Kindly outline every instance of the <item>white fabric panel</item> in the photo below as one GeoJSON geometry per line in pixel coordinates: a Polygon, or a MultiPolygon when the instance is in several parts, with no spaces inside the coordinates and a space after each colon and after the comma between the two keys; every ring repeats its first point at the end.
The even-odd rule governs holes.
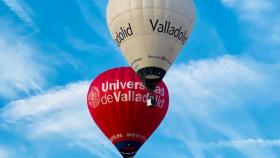
{"type": "Polygon", "coordinates": [[[123,54],[136,72],[139,69],[152,66],[153,67],[159,67],[168,70],[180,50],[186,41],[184,39],[190,35],[194,23],[195,15],[194,6],[192,0],[109,0],[107,11],[107,22],[113,38],[123,54]],[[178,35],[180,37],[174,37],[178,35]]]}

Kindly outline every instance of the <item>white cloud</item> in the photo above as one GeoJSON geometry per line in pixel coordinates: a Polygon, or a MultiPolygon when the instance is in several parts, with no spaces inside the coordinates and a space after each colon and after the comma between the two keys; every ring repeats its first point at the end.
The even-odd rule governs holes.
{"type": "Polygon", "coordinates": [[[273,27],[271,29],[273,30],[273,34],[271,34],[270,39],[272,39],[272,41],[274,41],[278,43],[279,43],[280,39],[280,22],[279,21],[270,27],[273,27]]]}
{"type": "Polygon", "coordinates": [[[255,20],[255,18],[260,18],[252,16],[254,15],[262,16],[262,14],[273,9],[273,6],[272,1],[260,0],[221,0],[221,1],[225,6],[234,8],[241,13],[242,13],[242,17],[247,19],[248,20],[255,20]]]}
{"type": "Polygon", "coordinates": [[[79,82],[81,83],[70,84],[64,87],[59,87],[48,92],[33,97],[12,102],[3,109],[2,108],[1,118],[5,121],[1,123],[3,128],[12,129],[20,133],[24,133],[23,137],[27,138],[31,141],[41,140],[46,138],[50,139],[54,137],[61,140],[65,140],[69,148],[81,147],[92,153],[92,154],[102,158],[108,158],[117,154],[112,144],[102,134],[98,127],[96,127],[91,118],[86,105],[86,96],[89,85],[89,82],[79,82]]]}
{"type": "Polygon", "coordinates": [[[236,148],[251,146],[269,147],[280,147],[280,139],[270,140],[260,139],[255,139],[249,138],[251,139],[239,140],[223,141],[211,142],[207,143],[209,144],[204,144],[206,148],[213,148],[230,147],[238,147],[236,148]]]}
{"type": "Polygon", "coordinates": [[[24,93],[29,94],[33,92],[40,92],[46,83],[44,76],[48,71],[43,63],[41,63],[39,58],[37,58],[40,51],[35,47],[35,42],[31,40],[28,36],[24,35],[20,29],[14,26],[13,27],[8,23],[6,19],[0,19],[0,30],[1,28],[0,37],[0,84],[0,97],[7,99],[15,98],[20,93],[24,93]]]}
{"type": "MultiPolygon", "coordinates": [[[[169,71],[165,79],[169,88],[170,96],[170,106],[169,111],[163,125],[158,132],[161,136],[182,142],[183,146],[182,150],[189,149],[193,158],[203,158],[207,157],[204,151],[218,153],[216,150],[212,151],[213,148],[221,148],[225,146],[233,149],[248,157],[260,158],[266,156],[272,158],[276,157],[271,147],[280,143],[276,140],[270,140],[260,139],[266,136],[257,124],[255,119],[250,113],[254,109],[261,107],[269,107],[280,103],[280,94],[277,92],[279,88],[279,74],[270,73],[267,68],[272,66],[261,64],[249,59],[242,59],[230,56],[223,56],[216,59],[203,60],[175,66],[169,71]],[[246,138],[261,138],[259,139],[250,139],[246,140],[246,138]],[[258,143],[262,145],[254,145],[258,143]]],[[[12,102],[3,109],[0,116],[4,122],[1,122],[2,127],[20,133],[30,141],[39,141],[43,139],[53,139],[65,140],[69,148],[82,147],[98,157],[112,157],[116,155],[115,149],[94,124],[88,112],[86,104],[86,94],[89,86],[89,82],[80,82],[57,88],[39,95],[24,99],[12,102]]],[[[173,152],[162,155],[167,157],[175,153],[173,152]]],[[[268,118],[264,121],[273,121],[273,118],[268,118]]],[[[161,146],[166,149],[167,143],[161,146]]],[[[181,157],[186,153],[180,153],[181,157]]],[[[181,149],[176,148],[176,151],[181,149]]]]}
{"type": "Polygon", "coordinates": [[[7,149],[0,145],[0,158],[9,158],[10,156],[9,151],[7,149]]]}
{"type": "MultiPolygon", "coordinates": [[[[174,66],[168,73],[165,80],[169,88],[170,96],[170,108],[166,120],[167,122],[162,130],[165,135],[183,142],[192,153],[193,157],[200,158],[206,156],[204,147],[194,142],[206,142],[212,139],[239,140],[255,137],[261,138],[267,134],[262,132],[263,129],[259,126],[258,118],[254,117],[250,114],[256,109],[267,108],[280,104],[280,94],[277,92],[280,86],[277,81],[280,77],[279,73],[275,73],[276,71],[270,73],[272,65],[267,65],[244,58],[238,58],[230,56],[223,56],[216,59],[203,60],[191,63],[187,65],[185,64],[174,66]]],[[[271,148],[262,146],[255,146],[248,143],[248,148],[232,146],[237,151],[248,157],[277,157],[271,148]]],[[[273,118],[267,117],[264,121],[275,122],[273,118]]],[[[206,151],[211,153],[211,150],[206,151]]]]}
{"type": "Polygon", "coordinates": [[[35,24],[32,18],[31,13],[32,15],[32,10],[29,8],[27,4],[26,4],[21,0],[2,0],[5,4],[5,5],[9,7],[11,11],[12,11],[24,22],[30,26],[37,31],[38,29],[35,24]]]}
{"type": "MultiPolygon", "coordinates": [[[[216,59],[203,60],[191,63],[187,65],[184,64],[173,67],[165,79],[171,90],[171,95],[176,98],[181,97],[186,99],[185,104],[196,105],[196,109],[189,106],[186,110],[190,111],[197,110],[201,112],[201,115],[207,115],[211,113],[208,108],[209,105],[217,107],[237,108],[247,102],[251,96],[262,95],[266,95],[256,90],[261,89],[265,89],[267,78],[268,77],[265,73],[259,72],[258,68],[261,68],[261,66],[254,65],[253,61],[240,59],[230,56],[224,56],[216,59]],[[202,109],[207,109],[204,113],[202,109]],[[246,90],[242,88],[246,86],[246,90]],[[175,91],[179,89],[183,91],[175,91]],[[236,106],[232,106],[232,104],[236,104],[236,106]],[[185,88],[180,88],[185,85],[185,88]]],[[[173,101],[181,101],[180,99],[173,101]]]]}
{"type": "Polygon", "coordinates": [[[202,145],[204,149],[212,150],[226,148],[233,148],[237,149],[243,153],[245,155],[251,158],[261,158],[267,155],[270,157],[278,158],[276,157],[278,157],[274,152],[273,148],[279,148],[280,146],[280,140],[278,139],[270,140],[260,139],[262,138],[254,139],[250,138],[248,139],[238,140],[220,141],[214,142],[210,142],[206,144],[200,144],[202,145]]]}
{"type": "Polygon", "coordinates": [[[276,19],[280,18],[279,6],[278,1],[269,0],[271,1],[263,0],[221,0],[221,1],[226,7],[233,8],[241,19],[246,22],[248,22],[252,24],[248,27],[243,29],[248,29],[248,32],[250,32],[251,36],[261,42],[266,43],[270,45],[273,44],[278,44],[279,46],[280,40],[280,35],[279,31],[280,23],[276,19]]]}

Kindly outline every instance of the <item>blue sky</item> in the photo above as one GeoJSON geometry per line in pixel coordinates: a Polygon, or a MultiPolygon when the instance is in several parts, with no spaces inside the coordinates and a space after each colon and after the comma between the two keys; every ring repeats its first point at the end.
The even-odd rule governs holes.
{"type": "MultiPolygon", "coordinates": [[[[142,148],[137,155],[138,158],[156,157],[167,158],[173,157],[180,158],[192,157],[197,158],[276,158],[280,157],[280,58],[280,20],[280,5],[278,0],[206,0],[195,0],[197,14],[195,26],[191,38],[183,49],[164,80],[168,86],[170,94],[170,108],[164,121],[155,133],[142,148]]],[[[46,1],[0,0],[0,158],[27,158],[74,157],[119,158],[118,154],[112,145],[106,139],[92,121],[87,109],[85,96],[90,82],[100,73],[110,68],[128,65],[110,38],[105,19],[105,11],[107,0],[74,0],[46,1]]]]}

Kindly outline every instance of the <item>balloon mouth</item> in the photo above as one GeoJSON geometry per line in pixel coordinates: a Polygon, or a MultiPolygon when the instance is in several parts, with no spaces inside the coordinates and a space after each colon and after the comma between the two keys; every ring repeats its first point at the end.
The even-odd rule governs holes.
{"type": "Polygon", "coordinates": [[[149,79],[159,79],[160,77],[161,76],[152,75],[148,75],[144,78],[149,79]]]}
{"type": "Polygon", "coordinates": [[[120,153],[123,157],[124,158],[133,158],[137,152],[143,144],[143,143],[138,142],[134,141],[122,141],[115,144],[115,145],[117,149],[118,149],[120,153]]]}
{"type": "Polygon", "coordinates": [[[166,73],[167,72],[163,69],[158,67],[144,67],[146,68],[139,69],[137,72],[138,75],[148,91],[151,92],[153,92],[155,89],[158,83],[162,80],[166,73]]]}

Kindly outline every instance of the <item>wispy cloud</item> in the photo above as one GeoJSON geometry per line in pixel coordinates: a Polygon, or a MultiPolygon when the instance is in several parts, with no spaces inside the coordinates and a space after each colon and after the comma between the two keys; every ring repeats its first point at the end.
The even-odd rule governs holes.
{"type": "Polygon", "coordinates": [[[207,147],[212,148],[230,147],[231,147],[235,148],[251,146],[269,147],[280,147],[280,139],[268,140],[270,139],[264,139],[258,138],[260,139],[255,139],[249,138],[251,139],[239,140],[223,141],[211,142],[204,144],[207,149],[207,147]]]}
{"type": "Polygon", "coordinates": [[[262,18],[267,15],[267,12],[269,12],[275,9],[273,3],[273,1],[259,0],[221,0],[221,1],[225,6],[230,7],[235,9],[240,13],[240,17],[246,20],[253,22],[260,22],[257,24],[263,24],[265,20],[262,18]]]}
{"type": "Polygon", "coordinates": [[[8,150],[7,149],[0,145],[0,158],[9,158],[11,156],[8,150]]]}
{"type": "Polygon", "coordinates": [[[6,6],[10,8],[11,12],[12,11],[24,22],[37,31],[38,29],[35,24],[32,18],[32,10],[28,7],[29,6],[22,1],[20,0],[2,0],[5,4],[6,6]]]}
{"type": "MultiPolygon", "coordinates": [[[[204,151],[211,152],[211,150],[206,150],[198,144],[193,142],[206,142],[212,139],[219,140],[241,140],[254,137],[260,138],[265,137],[270,131],[263,132],[260,126],[264,126],[258,122],[258,118],[251,115],[252,112],[258,109],[262,109],[266,111],[271,108],[280,109],[276,106],[280,103],[278,90],[279,86],[277,80],[280,76],[278,73],[268,73],[266,68],[273,67],[272,65],[264,65],[247,58],[238,58],[230,56],[223,56],[216,59],[203,60],[191,63],[187,65],[184,64],[175,66],[169,71],[165,79],[170,91],[170,107],[165,128],[162,128],[162,132],[174,139],[179,140],[185,144],[194,157],[207,157],[204,151]],[[175,131],[173,129],[181,129],[175,131]]],[[[276,157],[272,148],[260,146],[248,146],[248,148],[231,146],[234,150],[241,153],[247,157],[261,157],[269,155],[269,157],[276,157]]],[[[273,121],[273,117],[262,118],[269,122],[273,121]]],[[[278,71],[276,68],[274,71],[278,71]]]]}
{"type": "Polygon", "coordinates": [[[42,87],[46,86],[46,81],[44,76],[48,74],[49,70],[47,70],[45,66],[38,57],[40,50],[36,48],[36,43],[27,36],[22,33],[20,29],[16,27],[12,27],[5,19],[0,19],[0,30],[1,28],[0,37],[0,74],[0,98],[9,99],[15,98],[19,94],[24,93],[29,95],[30,94],[42,91],[42,87]]]}
{"type": "Polygon", "coordinates": [[[232,9],[236,12],[238,16],[243,22],[244,27],[243,28],[244,35],[246,35],[252,40],[251,46],[248,51],[256,53],[263,54],[263,52],[266,52],[266,55],[261,55],[262,58],[266,58],[269,57],[275,60],[273,56],[279,56],[280,42],[280,34],[279,27],[280,29],[280,24],[279,20],[275,20],[280,18],[279,5],[279,1],[275,0],[268,0],[270,1],[264,0],[221,0],[222,3],[227,7],[232,9]]]}
{"type": "MultiPolygon", "coordinates": [[[[203,108],[204,107],[208,109],[208,104],[211,104],[212,106],[221,107],[229,106],[228,108],[234,108],[239,105],[247,102],[252,96],[261,95],[266,95],[261,92],[257,91],[257,89],[263,89],[270,84],[269,75],[267,71],[264,67],[273,67],[271,66],[260,63],[256,63],[252,60],[248,59],[241,59],[231,56],[224,55],[226,56],[219,57],[215,59],[201,60],[196,62],[192,62],[187,65],[185,64],[174,66],[168,74],[165,80],[171,89],[181,89],[180,86],[188,86],[181,92],[175,92],[175,96],[173,92],[174,97],[183,96],[187,97],[186,100],[186,104],[193,104],[199,106],[196,108],[187,110],[203,110],[197,108],[199,107],[203,108]],[[235,103],[237,105],[233,107],[230,106],[235,103]],[[174,78],[178,79],[179,78],[183,80],[174,80],[174,78]],[[244,86],[247,89],[243,89],[244,86]],[[222,97],[216,97],[218,96],[224,96],[222,97]],[[189,102],[194,101],[196,102],[189,102]]],[[[268,92],[273,98],[273,92],[268,92]]],[[[272,77],[278,77],[278,74],[276,74],[272,77]]],[[[271,88],[272,84],[271,86],[266,88],[271,88]]],[[[272,88],[271,90],[277,90],[272,88]]],[[[278,96],[276,92],[277,98],[278,96]]]]}
{"type": "Polygon", "coordinates": [[[106,10],[108,2],[108,0],[98,0],[100,1],[95,0],[91,0],[95,6],[98,6],[96,7],[100,10],[98,11],[104,16],[102,17],[106,17],[106,10]]]}
{"type": "Polygon", "coordinates": [[[85,1],[76,1],[86,22],[91,28],[94,32],[98,34],[104,41],[104,43],[112,47],[111,48],[116,48],[115,42],[114,44],[113,41],[111,38],[110,32],[108,30],[106,22],[106,12],[107,0],[102,0],[96,1],[98,0],[92,0],[91,3],[89,3],[85,1]],[[98,12],[95,11],[98,10],[98,12]]]}
{"type": "MultiPolygon", "coordinates": [[[[157,133],[165,138],[179,141],[183,145],[179,148],[174,149],[178,153],[178,157],[184,157],[186,150],[190,152],[188,155],[195,158],[204,158],[208,157],[206,153],[213,152],[222,153],[222,149],[217,152],[215,148],[229,147],[241,153],[247,157],[252,157],[256,158],[266,156],[272,158],[276,157],[271,147],[279,144],[278,140],[272,140],[260,139],[266,137],[266,133],[262,133],[256,119],[247,110],[257,109],[261,107],[270,107],[280,103],[278,90],[277,77],[266,71],[266,66],[249,59],[241,59],[230,56],[223,56],[216,59],[203,60],[175,66],[169,72],[165,80],[169,88],[171,101],[169,111],[164,124],[157,133]],[[245,139],[247,138],[260,138],[258,139],[245,139]],[[254,145],[259,143],[263,145],[254,145]],[[184,153],[180,152],[182,149],[184,153]]],[[[11,102],[1,111],[0,115],[3,122],[1,122],[1,128],[14,131],[31,142],[41,140],[47,138],[51,140],[53,139],[66,140],[67,147],[72,148],[79,147],[84,149],[96,156],[101,157],[113,157],[117,155],[115,149],[94,124],[88,112],[86,104],[86,94],[90,83],[86,81],[55,88],[47,92],[32,97],[11,102]]],[[[174,156],[172,151],[163,154],[158,149],[149,155],[160,154],[164,157],[174,156]]],[[[169,144],[160,145],[167,150],[170,148],[169,144]]],[[[266,118],[266,121],[273,121],[273,118],[266,118]]]]}
{"type": "Polygon", "coordinates": [[[116,155],[113,145],[108,141],[98,128],[94,124],[89,114],[86,104],[86,96],[89,85],[89,82],[79,82],[81,83],[70,84],[64,87],[59,87],[45,93],[33,97],[12,102],[3,109],[0,116],[3,121],[1,123],[3,128],[10,130],[15,130],[18,134],[32,142],[33,141],[47,138],[51,139],[53,138],[63,140],[67,140],[66,143],[69,148],[79,147],[84,149],[101,158],[108,158],[116,155]]]}
{"type": "Polygon", "coordinates": [[[82,39],[76,38],[72,36],[69,36],[68,38],[68,42],[77,50],[80,52],[91,52],[93,51],[98,52],[97,50],[103,49],[107,49],[106,46],[101,46],[97,44],[91,43],[89,43],[85,41],[82,39]]]}

